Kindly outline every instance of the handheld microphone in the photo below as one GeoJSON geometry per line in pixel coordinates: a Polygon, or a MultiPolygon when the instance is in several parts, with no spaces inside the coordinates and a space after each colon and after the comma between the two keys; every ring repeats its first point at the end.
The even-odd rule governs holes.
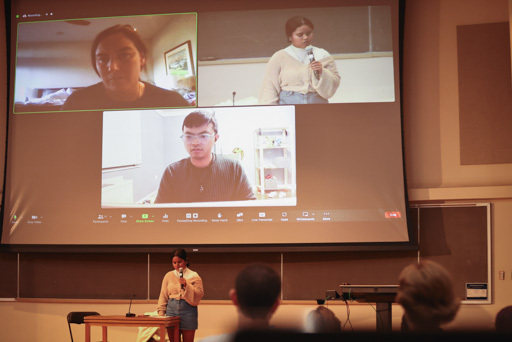
{"type": "Polygon", "coordinates": [[[135,293],[130,300],[129,310],[127,314],[126,312],[126,317],[134,317],[136,316],[135,313],[131,313],[130,310],[131,312],[131,306],[133,298],[135,298],[135,293]]]}
{"type": "Polygon", "coordinates": [[[233,96],[233,106],[235,106],[235,99],[236,93],[234,90],[232,94],[233,96]]]}
{"type": "MultiPolygon", "coordinates": [[[[179,277],[182,278],[183,278],[183,268],[180,267],[179,270],[179,277]]],[[[182,283],[181,285],[181,289],[184,289],[184,285],[182,283]]]]}
{"type": "MultiPolygon", "coordinates": [[[[307,48],[309,49],[306,49],[307,54],[311,64],[313,61],[314,63],[315,59],[313,52],[311,48],[307,48]]],[[[318,80],[320,78],[318,72],[315,70],[313,70],[315,76],[318,80]]]]}

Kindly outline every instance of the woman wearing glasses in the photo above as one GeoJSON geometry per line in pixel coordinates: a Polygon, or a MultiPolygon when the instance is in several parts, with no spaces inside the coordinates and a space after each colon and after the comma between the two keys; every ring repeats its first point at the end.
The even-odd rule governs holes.
{"type": "Polygon", "coordinates": [[[165,170],[160,183],[155,203],[171,203],[225,201],[248,200],[255,199],[253,191],[241,164],[234,160],[213,153],[214,144],[219,138],[217,121],[214,114],[197,110],[187,115],[184,120],[182,126],[183,135],[181,137],[189,157],[170,164],[165,170]]]}
{"type": "Polygon", "coordinates": [[[288,20],[285,26],[286,35],[290,44],[287,48],[277,51],[269,60],[259,96],[259,104],[269,105],[284,104],[328,103],[328,99],[334,95],[340,83],[340,77],[333,58],[326,50],[312,46],[314,25],[308,18],[297,16],[288,20]]]}
{"type": "Polygon", "coordinates": [[[97,35],[93,43],[91,51],[91,62],[96,73],[101,79],[100,83],[78,90],[70,95],[63,106],[63,110],[84,110],[130,108],[175,107],[191,106],[178,92],[157,87],[141,80],[140,76],[146,65],[147,50],[141,38],[134,28],[128,25],[116,25],[106,29],[97,35]]]}

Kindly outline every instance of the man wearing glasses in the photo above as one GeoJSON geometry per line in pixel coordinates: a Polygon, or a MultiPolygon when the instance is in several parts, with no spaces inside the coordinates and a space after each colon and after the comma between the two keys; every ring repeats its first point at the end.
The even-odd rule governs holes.
{"type": "Polygon", "coordinates": [[[162,177],[155,203],[170,203],[249,200],[256,199],[241,165],[236,161],[213,153],[212,148],[219,137],[216,118],[214,114],[198,110],[191,113],[185,117],[182,127],[183,134],[181,138],[190,157],[171,164],[166,168],[162,177]]]}

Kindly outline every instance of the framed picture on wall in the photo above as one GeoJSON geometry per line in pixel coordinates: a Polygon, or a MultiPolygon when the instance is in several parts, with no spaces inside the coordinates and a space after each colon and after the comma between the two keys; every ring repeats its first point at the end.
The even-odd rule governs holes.
{"type": "Polygon", "coordinates": [[[194,63],[193,61],[191,41],[189,40],[181,44],[164,53],[165,64],[166,68],[166,75],[172,75],[178,78],[183,78],[195,75],[194,63]]]}

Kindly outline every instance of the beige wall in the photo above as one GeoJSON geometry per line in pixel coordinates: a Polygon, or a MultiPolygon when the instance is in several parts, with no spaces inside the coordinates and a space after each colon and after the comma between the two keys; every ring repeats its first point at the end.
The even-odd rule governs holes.
{"type": "Polygon", "coordinates": [[[485,1],[481,0],[435,0],[429,1],[407,0],[404,52],[404,86],[403,99],[404,107],[405,149],[406,167],[409,189],[426,188],[438,188],[496,186],[512,185],[512,164],[474,165],[461,166],[459,160],[460,149],[459,142],[457,57],[456,26],[461,25],[502,22],[508,21],[508,0],[485,1]]]}
{"type": "Polygon", "coordinates": [[[457,60],[456,27],[462,25],[501,22],[509,21],[508,1],[462,0],[407,0],[404,51],[404,91],[403,95],[405,158],[410,200],[418,203],[483,201],[492,203],[492,263],[491,268],[493,304],[485,305],[464,305],[453,323],[447,329],[493,329],[495,314],[503,307],[512,304],[512,260],[508,243],[512,238],[510,226],[512,219],[512,164],[474,165],[460,166],[457,60]],[[498,271],[506,271],[505,280],[498,280],[498,271]]]}
{"type": "MultiPolygon", "coordinates": [[[[512,238],[512,165],[461,166],[459,162],[456,25],[507,21],[509,17],[508,0],[407,0],[404,64],[404,117],[406,166],[410,197],[414,202],[475,201],[492,202],[492,275],[494,303],[487,305],[464,305],[454,321],[446,329],[492,329],[495,315],[502,307],[512,304],[512,261],[509,244],[512,238]],[[506,280],[498,280],[497,275],[500,270],[506,271],[506,280]]],[[[93,310],[105,314],[121,314],[127,311],[126,303],[111,304],[0,302],[0,340],[45,341],[68,341],[69,337],[65,317],[70,310],[93,310]],[[29,328],[24,327],[28,321],[29,328]]],[[[236,322],[236,312],[229,303],[215,301],[202,303],[199,308],[200,326],[196,336],[201,337],[230,330],[236,322]]],[[[273,323],[279,325],[298,325],[307,311],[315,307],[313,302],[288,303],[283,304],[276,313],[273,323]]],[[[368,305],[351,305],[351,321],[355,330],[373,329],[375,325],[375,311],[368,305]]],[[[109,341],[135,341],[136,331],[128,328],[111,328],[109,341]]],[[[154,310],[154,303],[136,302],[132,308],[132,312],[141,313],[154,310]]],[[[393,328],[399,328],[402,311],[396,304],[393,308],[393,328]]],[[[329,305],[343,322],[346,318],[346,308],[342,305],[329,305]]],[[[83,340],[83,326],[73,327],[78,341],[83,340]]],[[[5,118],[5,97],[0,97],[1,119],[5,118]]],[[[5,68],[0,68],[0,75],[5,85],[5,68]]],[[[0,53],[0,63],[5,64],[5,56],[0,53]]],[[[99,328],[93,332],[99,335],[99,328]]]]}
{"type": "Polygon", "coordinates": [[[197,61],[197,53],[196,48],[197,44],[196,25],[197,17],[193,14],[185,15],[176,16],[174,20],[165,28],[166,32],[173,32],[173,35],[165,34],[157,35],[152,42],[153,50],[152,49],[153,59],[152,74],[149,78],[154,80],[155,85],[169,89],[178,88],[177,79],[172,79],[166,76],[166,68],[163,56],[171,47],[174,47],[188,40],[191,41],[193,61],[197,61]]]}

